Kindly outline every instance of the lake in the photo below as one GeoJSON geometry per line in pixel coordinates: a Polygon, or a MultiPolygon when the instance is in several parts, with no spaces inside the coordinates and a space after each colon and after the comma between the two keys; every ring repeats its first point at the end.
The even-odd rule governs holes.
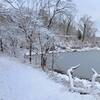
{"type": "MultiPolygon", "coordinates": [[[[99,51],[93,50],[89,51],[79,52],[71,52],[63,53],[55,54],[54,61],[55,59],[54,69],[57,69],[66,73],[68,68],[72,67],[70,66],[75,66],[79,64],[80,64],[80,67],[76,70],[74,75],[76,75],[78,77],[82,78],[91,79],[91,75],[93,74],[91,68],[94,68],[99,74],[100,72],[100,51],[98,50],[99,51]]],[[[51,66],[51,60],[49,60],[49,64],[47,65],[51,66]]],[[[49,58],[51,58],[50,55],[49,58]]]]}

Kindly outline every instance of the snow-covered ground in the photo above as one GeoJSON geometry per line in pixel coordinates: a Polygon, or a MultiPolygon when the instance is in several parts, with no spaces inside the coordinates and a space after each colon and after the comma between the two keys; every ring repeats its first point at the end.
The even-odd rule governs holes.
{"type": "MultiPolygon", "coordinates": [[[[69,86],[64,87],[62,84],[54,82],[54,81],[50,79],[49,75],[41,71],[43,70],[40,69],[32,68],[32,66],[27,65],[21,63],[15,59],[14,58],[4,57],[1,56],[0,59],[0,100],[100,100],[100,98],[98,96],[90,95],[81,95],[78,93],[73,93],[68,91],[67,88],[69,86]]],[[[35,65],[33,66],[34,68],[35,66],[35,65]]]]}

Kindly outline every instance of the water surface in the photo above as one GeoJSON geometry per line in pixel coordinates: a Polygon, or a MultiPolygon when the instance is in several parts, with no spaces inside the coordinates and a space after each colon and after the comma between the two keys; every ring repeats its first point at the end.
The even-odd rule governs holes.
{"type": "MultiPolygon", "coordinates": [[[[72,67],[70,66],[76,66],[74,65],[80,64],[81,66],[75,71],[75,75],[81,78],[91,78],[92,73],[93,75],[91,68],[94,68],[99,74],[100,72],[100,51],[93,50],[91,51],[79,52],[75,52],[63,53],[55,54],[55,61],[54,68],[58,69],[62,71],[66,72],[68,68],[72,67]]],[[[49,66],[51,66],[50,63],[51,65],[51,60],[49,63],[49,66]]]]}

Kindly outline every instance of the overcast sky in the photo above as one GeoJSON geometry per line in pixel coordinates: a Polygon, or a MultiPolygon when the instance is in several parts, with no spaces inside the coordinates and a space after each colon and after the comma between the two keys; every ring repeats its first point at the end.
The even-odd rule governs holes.
{"type": "Polygon", "coordinates": [[[100,26],[100,0],[73,0],[75,3],[77,7],[78,11],[78,15],[77,15],[78,17],[79,15],[78,20],[80,16],[85,15],[85,14],[88,15],[92,16],[93,20],[94,21],[96,26],[98,29],[97,35],[100,36],[100,28],[99,30],[100,26]]]}

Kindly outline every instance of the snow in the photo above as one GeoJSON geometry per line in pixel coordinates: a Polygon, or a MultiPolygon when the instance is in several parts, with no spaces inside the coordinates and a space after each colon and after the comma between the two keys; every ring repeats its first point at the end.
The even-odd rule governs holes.
{"type": "MultiPolygon", "coordinates": [[[[68,100],[100,100],[100,98],[96,96],[92,95],[80,95],[79,93],[75,93],[69,92],[67,89],[67,85],[65,88],[62,84],[54,82],[55,81],[51,80],[48,74],[41,71],[43,70],[40,69],[32,68],[32,66],[28,65],[22,63],[13,58],[7,57],[2,57],[1,55],[0,60],[0,100],[68,100]]],[[[35,66],[35,65],[33,66],[34,68],[35,66]]]]}
{"type": "MultiPolygon", "coordinates": [[[[73,76],[73,77],[69,75],[70,76],[64,75],[66,74],[61,74],[56,72],[52,72],[54,73],[49,75],[51,79],[52,79],[56,82],[65,85],[63,86],[67,86],[67,90],[69,90],[80,93],[85,94],[83,93],[88,94],[96,95],[100,96],[100,83],[95,81],[95,85],[93,85],[93,83],[91,81],[83,79],[79,79],[79,78],[73,76]]],[[[70,69],[66,72],[70,74],[71,69],[70,69]]]]}

